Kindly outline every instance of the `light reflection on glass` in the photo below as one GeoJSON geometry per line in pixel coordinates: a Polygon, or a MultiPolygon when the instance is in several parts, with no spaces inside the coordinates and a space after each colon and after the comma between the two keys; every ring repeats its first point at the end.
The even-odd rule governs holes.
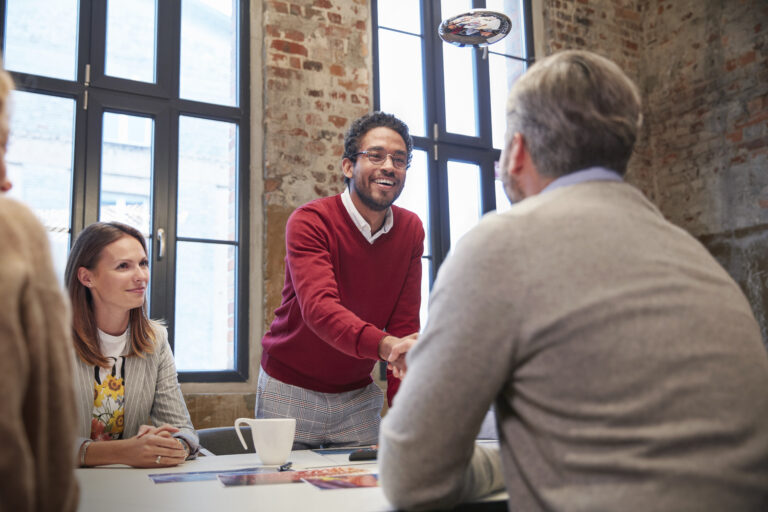
{"type": "Polygon", "coordinates": [[[146,236],[150,235],[152,225],[151,212],[152,175],[153,163],[153,140],[154,120],[147,117],[105,112],[103,116],[103,124],[99,214],[99,221],[117,221],[133,226],[146,236]]]}
{"type": "Polygon", "coordinates": [[[427,168],[427,152],[420,150],[414,150],[411,166],[407,172],[406,183],[402,193],[395,203],[396,205],[409,210],[417,214],[422,221],[426,235],[425,240],[424,254],[429,256],[430,252],[428,243],[429,239],[429,219],[428,215],[429,207],[428,181],[427,168]]]}
{"type": "Polygon", "coordinates": [[[75,103],[73,99],[15,90],[11,95],[12,112],[6,161],[8,177],[13,185],[8,195],[22,201],[33,210],[48,231],[56,271],[62,283],[67,253],[69,249],[74,146],[75,103]]]}
{"type": "Polygon", "coordinates": [[[156,13],[155,0],[109,0],[107,6],[106,46],[105,55],[105,71],[107,75],[139,81],[155,83],[156,13]]]}
{"type": "Polygon", "coordinates": [[[480,170],[479,165],[463,162],[449,161],[447,165],[448,182],[449,218],[451,247],[455,247],[462,236],[477,224],[482,214],[481,205],[480,170]]]}
{"type": "MultiPolygon", "coordinates": [[[[421,220],[425,231],[424,256],[431,255],[430,246],[429,204],[428,183],[428,156],[425,150],[414,150],[411,166],[407,172],[406,183],[402,193],[395,203],[396,205],[416,213],[421,220]]],[[[429,275],[431,264],[430,259],[422,258],[422,290],[420,315],[422,329],[426,321],[429,290],[429,275]]]]}
{"type": "Polygon", "coordinates": [[[472,9],[472,0],[441,0],[441,18],[444,20],[453,16],[467,12],[472,9]]]}
{"type": "Polygon", "coordinates": [[[223,240],[236,240],[237,175],[237,145],[238,132],[236,124],[227,122],[202,119],[188,116],[179,116],[179,154],[177,220],[177,236],[223,240]]]}
{"type": "Polygon", "coordinates": [[[394,114],[408,125],[411,135],[422,136],[426,135],[422,65],[421,37],[403,34],[379,28],[379,65],[380,107],[382,111],[394,114]]]}
{"type": "Polygon", "coordinates": [[[180,49],[179,94],[181,98],[217,104],[234,106],[238,104],[238,49],[239,32],[237,0],[182,0],[181,34],[180,49]]]}
{"type": "Polygon", "coordinates": [[[447,43],[443,43],[444,76],[445,84],[445,100],[446,128],[448,132],[471,136],[477,136],[476,87],[476,82],[474,60],[474,49],[467,47],[463,48],[447,43]]]}
{"type": "Polygon", "coordinates": [[[77,75],[77,54],[79,2],[75,0],[8,0],[6,4],[5,39],[3,60],[5,68],[9,70],[74,81],[77,75]]]}
{"type": "Polygon", "coordinates": [[[495,192],[496,208],[496,212],[499,213],[506,211],[510,209],[512,205],[504,190],[503,184],[498,178],[494,182],[495,192]]]}
{"type": "Polygon", "coordinates": [[[489,47],[491,51],[518,57],[525,57],[525,34],[523,30],[524,24],[524,13],[522,4],[522,0],[486,0],[486,8],[490,10],[501,12],[510,18],[512,25],[510,33],[501,41],[489,47]]]}
{"type": "Polygon", "coordinates": [[[180,371],[203,370],[225,370],[234,368],[234,338],[236,321],[235,302],[236,248],[230,245],[190,242],[178,242],[176,248],[176,291],[175,304],[174,353],[177,367],[180,371]],[[201,300],[201,291],[205,291],[205,300],[201,300]]]}
{"type": "Polygon", "coordinates": [[[506,104],[508,92],[514,83],[525,71],[525,63],[518,60],[490,53],[489,60],[490,86],[493,148],[503,149],[506,129],[506,104]]]}
{"type": "Polygon", "coordinates": [[[378,26],[391,28],[415,34],[421,34],[421,21],[420,2],[412,0],[380,0],[377,4],[378,26]]]}

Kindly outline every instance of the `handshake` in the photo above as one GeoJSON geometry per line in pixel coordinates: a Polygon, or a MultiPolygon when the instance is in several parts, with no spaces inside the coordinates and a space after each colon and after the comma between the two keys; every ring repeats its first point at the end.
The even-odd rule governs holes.
{"type": "Polygon", "coordinates": [[[379,343],[379,357],[388,363],[388,368],[392,370],[394,376],[400,379],[404,378],[407,369],[406,360],[406,354],[416,342],[418,337],[418,333],[414,333],[405,337],[401,338],[389,335],[385,336],[379,343]]]}

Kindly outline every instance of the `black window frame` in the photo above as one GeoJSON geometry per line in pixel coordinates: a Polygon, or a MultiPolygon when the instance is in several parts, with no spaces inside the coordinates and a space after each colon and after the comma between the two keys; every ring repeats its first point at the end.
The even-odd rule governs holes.
{"type": "MultiPolygon", "coordinates": [[[[446,132],[444,80],[442,45],[437,29],[441,21],[440,2],[436,0],[419,0],[421,9],[422,65],[426,129],[427,136],[412,136],[415,150],[425,151],[428,156],[428,167],[427,171],[429,192],[430,252],[424,259],[430,261],[430,288],[451,247],[448,202],[447,161],[464,161],[479,165],[481,177],[481,206],[483,214],[495,210],[495,164],[500,158],[501,149],[493,147],[489,69],[487,58],[483,58],[484,53],[506,54],[495,52],[493,46],[482,48],[465,48],[473,53],[474,59],[477,94],[474,98],[478,120],[478,137],[446,132]]],[[[381,109],[379,78],[378,2],[387,0],[371,0],[374,107],[376,111],[381,109]]],[[[507,56],[530,66],[534,61],[534,51],[532,9],[531,0],[520,0],[525,27],[524,46],[525,56],[507,56]]],[[[472,9],[486,8],[485,0],[473,0],[472,9]]]]}
{"type": "MultiPolygon", "coordinates": [[[[151,117],[155,123],[153,146],[152,222],[150,237],[151,253],[155,253],[157,227],[163,227],[166,233],[166,256],[160,261],[152,254],[150,317],[164,319],[168,326],[170,346],[174,348],[176,261],[176,242],[187,241],[232,245],[236,247],[234,351],[234,368],[230,370],[198,371],[179,371],[179,382],[247,382],[249,366],[249,322],[250,168],[250,1],[237,0],[239,37],[238,62],[238,106],[227,106],[200,102],[179,98],[179,73],[182,0],[157,0],[156,63],[156,84],[149,84],[105,75],[106,19],[107,2],[103,0],[79,0],[79,9],[76,81],[71,81],[10,71],[18,90],[74,99],[75,107],[70,245],[81,230],[98,219],[101,157],[101,121],[104,111],[151,117]],[[183,115],[237,124],[238,137],[237,160],[237,227],[234,241],[177,237],[176,231],[178,150],[178,119],[183,115]]],[[[0,2],[0,43],[5,51],[7,0],[0,2]]]]}

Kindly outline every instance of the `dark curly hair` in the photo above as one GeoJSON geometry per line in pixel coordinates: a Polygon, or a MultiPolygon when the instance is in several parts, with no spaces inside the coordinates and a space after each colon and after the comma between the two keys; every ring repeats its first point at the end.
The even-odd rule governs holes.
{"type": "MultiPolygon", "coordinates": [[[[360,152],[360,142],[367,132],[375,128],[382,127],[390,128],[399,134],[405,143],[407,152],[407,161],[409,167],[412,159],[413,143],[407,125],[402,121],[393,115],[385,112],[376,111],[364,115],[353,122],[345,135],[344,148],[344,152],[342,159],[347,158],[355,163],[357,159],[356,153],[360,152]]],[[[347,186],[350,180],[345,176],[344,181],[347,186]]]]}

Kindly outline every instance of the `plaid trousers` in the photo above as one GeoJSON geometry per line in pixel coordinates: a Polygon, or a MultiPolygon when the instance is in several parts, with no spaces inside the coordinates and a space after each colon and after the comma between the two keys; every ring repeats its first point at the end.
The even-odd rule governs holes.
{"type": "Polygon", "coordinates": [[[383,391],[374,383],[359,389],[341,393],[322,393],[284,383],[268,375],[262,367],[259,374],[255,410],[255,418],[280,418],[289,417],[296,418],[296,431],[293,450],[310,449],[324,447],[370,445],[377,444],[383,403],[383,391]]]}

